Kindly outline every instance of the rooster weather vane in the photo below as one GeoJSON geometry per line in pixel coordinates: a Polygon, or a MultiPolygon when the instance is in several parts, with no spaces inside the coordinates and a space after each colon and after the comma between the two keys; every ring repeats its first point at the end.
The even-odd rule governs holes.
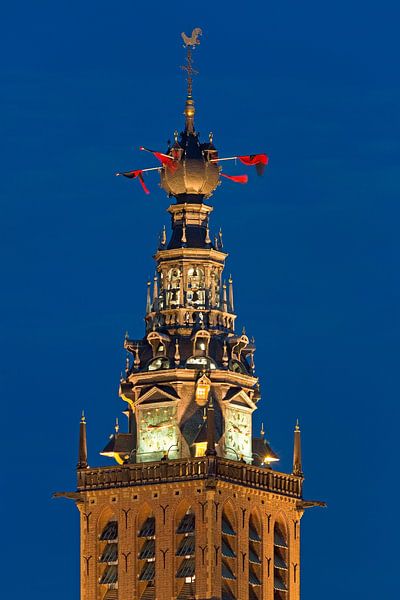
{"type": "Polygon", "coordinates": [[[143,174],[154,171],[158,171],[161,179],[161,186],[169,195],[180,199],[189,194],[195,194],[205,198],[210,197],[217,186],[221,184],[220,177],[226,178],[236,183],[244,184],[248,182],[248,175],[228,175],[222,172],[221,161],[238,161],[247,166],[255,166],[258,175],[262,175],[268,162],[268,157],[265,153],[246,155],[242,155],[220,158],[216,149],[213,144],[213,137],[211,132],[208,143],[202,143],[198,140],[199,135],[194,128],[194,118],[195,110],[192,96],[193,86],[193,76],[199,73],[193,69],[192,51],[200,44],[201,28],[194,28],[189,38],[183,31],[181,35],[186,51],[186,64],[180,68],[187,72],[187,96],[184,113],[186,118],[184,131],[180,134],[179,141],[177,131],[174,137],[176,141],[172,144],[168,143],[168,148],[165,153],[149,149],[141,146],[140,150],[151,153],[161,163],[159,166],[116,173],[117,177],[121,175],[131,179],[138,179],[145,193],[150,193],[145,183],[143,174]]]}

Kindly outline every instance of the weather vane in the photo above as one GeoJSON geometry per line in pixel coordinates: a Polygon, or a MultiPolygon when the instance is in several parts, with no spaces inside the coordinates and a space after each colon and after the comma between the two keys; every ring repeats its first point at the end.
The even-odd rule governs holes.
{"type": "Polygon", "coordinates": [[[196,45],[200,45],[200,40],[198,39],[202,34],[202,30],[199,28],[194,28],[190,38],[184,32],[180,33],[187,51],[187,64],[180,67],[186,71],[188,76],[187,80],[188,90],[188,96],[192,96],[193,75],[198,74],[198,71],[194,70],[192,64],[192,49],[195,49],[196,45]]]}

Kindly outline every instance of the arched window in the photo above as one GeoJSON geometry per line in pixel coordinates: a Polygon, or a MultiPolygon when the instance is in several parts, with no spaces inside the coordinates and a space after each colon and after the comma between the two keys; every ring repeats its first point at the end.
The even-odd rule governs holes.
{"type": "Polygon", "coordinates": [[[287,528],[283,522],[280,521],[275,523],[274,530],[274,600],[288,600],[288,566],[289,562],[288,557],[288,547],[287,528]]]}
{"type": "Polygon", "coordinates": [[[181,305],[181,281],[182,273],[179,268],[173,268],[168,271],[167,281],[166,302],[166,308],[175,308],[181,305]]]}
{"type": "Polygon", "coordinates": [[[211,308],[217,308],[220,304],[220,274],[213,268],[210,275],[210,298],[211,308]]]}
{"type": "Polygon", "coordinates": [[[186,293],[187,305],[197,308],[205,308],[205,281],[204,270],[199,267],[192,267],[188,269],[187,278],[187,291],[186,293]]]}
{"type": "Polygon", "coordinates": [[[249,531],[248,535],[249,539],[249,548],[248,552],[249,566],[249,600],[261,600],[263,595],[262,592],[262,559],[263,555],[262,550],[262,530],[260,520],[255,514],[251,514],[249,521],[249,531]]]}
{"type": "Polygon", "coordinates": [[[171,341],[168,335],[161,333],[157,331],[151,331],[147,336],[147,341],[150,345],[152,349],[153,357],[154,358],[163,356],[166,357],[168,348],[171,341]]]}
{"type": "Polygon", "coordinates": [[[222,580],[221,595],[223,600],[236,600],[237,596],[237,557],[238,553],[237,542],[237,524],[235,512],[229,501],[223,506],[221,525],[221,568],[222,580]]]}
{"type": "Polygon", "coordinates": [[[156,533],[156,523],[154,515],[146,505],[141,511],[138,521],[138,575],[138,598],[149,600],[155,600],[156,553],[155,551],[156,533]]]}
{"type": "Polygon", "coordinates": [[[201,329],[197,331],[193,339],[193,355],[197,357],[203,357],[208,355],[208,350],[210,339],[210,334],[207,330],[201,329]]]}
{"type": "Polygon", "coordinates": [[[195,530],[195,514],[190,506],[182,515],[182,509],[177,511],[176,515],[175,546],[176,574],[175,572],[176,584],[177,600],[182,600],[195,597],[195,551],[196,547],[195,530]]]}
{"type": "Polygon", "coordinates": [[[99,546],[99,557],[100,575],[99,582],[105,589],[103,600],[116,600],[118,597],[118,522],[115,516],[111,514],[104,525],[104,518],[100,523],[99,546]]]}

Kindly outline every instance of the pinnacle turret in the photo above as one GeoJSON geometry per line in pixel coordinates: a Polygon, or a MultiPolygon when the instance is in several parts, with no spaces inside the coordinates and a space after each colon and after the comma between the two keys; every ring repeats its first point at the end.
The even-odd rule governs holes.
{"type": "Polygon", "coordinates": [[[85,416],[83,410],[80,422],[79,443],[78,461],[77,468],[80,469],[84,469],[88,467],[87,456],[87,446],[86,425],[86,421],[85,416]]]}
{"type": "Polygon", "coordinates": [[[298,418],[294,430],[294,437],[293,460],[293,474],[299,476],[303,477],[302,464],[301,439],[301,433],[298,418]]]}

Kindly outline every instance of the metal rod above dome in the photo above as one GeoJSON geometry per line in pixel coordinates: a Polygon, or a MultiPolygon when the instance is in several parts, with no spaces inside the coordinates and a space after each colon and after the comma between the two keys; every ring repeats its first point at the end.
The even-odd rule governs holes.
{"type": "Polygon", "coordinates": [[[185,117],[185,131],[188,133],[194,133],[194,122],[195,108],[192,95],[193,83],[193,75],[198,74],[198,71],[194,70],[192,64],[192,51],[196,46],[200,44],[199,36],[203,35],[201,28],[194,28],[190,37],[188,37],[183,31],[181,35],[187,51],[186,61],[186,65],[180,67],[187,72],[187,96],[184,113],[185,117]]]}

